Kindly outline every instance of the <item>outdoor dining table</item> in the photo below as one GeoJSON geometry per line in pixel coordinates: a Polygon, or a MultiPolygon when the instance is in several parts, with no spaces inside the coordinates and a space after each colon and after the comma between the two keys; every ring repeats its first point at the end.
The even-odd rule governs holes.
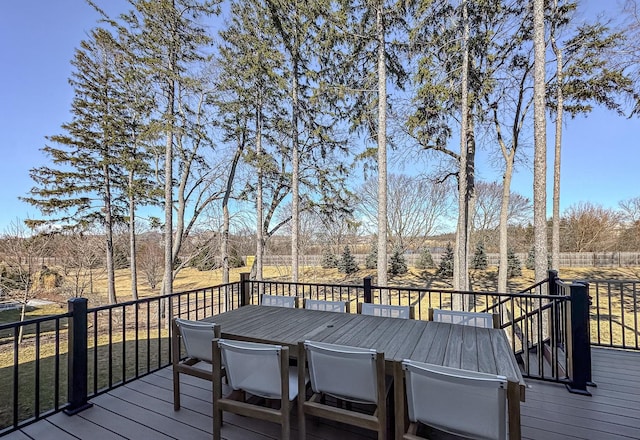
{"type": "Polygon", "coordinates": [[[375,349],[384,354],[386,372],[395,376],[394,407],[396,420],[395,437],[401,439],[404,432],[405,406],[401,361],[407,359],[439,365],[500,375],[507,377],[509,436],[511,440],[520,439],[520,401],[524,401],[525,383],[504,331],[500,329],[491,329],[445,323],[293,308],[248,305],[204,319],[204,321],[219,323],[223,338],[283,345],[289,346],[291,355],[295,355],[299,341],[308,340],[375,349]]]}

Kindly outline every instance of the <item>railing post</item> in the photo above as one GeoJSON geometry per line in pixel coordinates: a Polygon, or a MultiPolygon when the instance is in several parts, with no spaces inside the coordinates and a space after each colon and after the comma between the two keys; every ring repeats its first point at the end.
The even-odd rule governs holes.
{"type": "Polygon", "coordinates": [[[370,276],[366,276],[368,277],[364,277],[363,281],[364,291],[364,303],[372,303],[372,277],[370,276]]]}
{"type": "Polygon", "coordinates": [[[250,304],[249,283],[250,273],[240,273],[240,306],[244,306],[250,304]]]}
{"type": "Polygon", "coordinates": [[[557,270],[548,270],[548,294],[551,295],[557,295],[558,293],[558,289],[557,282],[555,282],[559,279],[557,270]]]}
{"type": "Polygon", "coordinates": [[[567,386],[569,392],[591,396],[591,393],[586,389],[587,385],[594,385],[591,381],[591,357],[589,308],[590,304],[588,283],[574,283],[570,285],[570,307],[567,311],[570,331],[570,342],[567,346],[570,365],[570,382],[567,386]]]}
{"type": "Polygon", "coordinates": [[[68,407],[63,411],[68,415],[73,415],[92,406],[88,401],[88,361],[87,338],[87,308],[88,300],[85,298],[73,298],[68,301],[68,310],[71,315],[68,327],[68,407]]]}

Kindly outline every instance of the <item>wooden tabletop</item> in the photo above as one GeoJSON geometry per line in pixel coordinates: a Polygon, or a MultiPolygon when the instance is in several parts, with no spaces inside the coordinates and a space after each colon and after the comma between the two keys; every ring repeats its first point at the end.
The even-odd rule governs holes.
{"type": "Polygon", "coordinates": [[[396,362],[408,359],[440,365],[502,375],[510,381],[525,385],[522,375],[503,331],[498,329],[489,329],[434,322],[291,308],[248,305],[207,319],[220,325],[223,338],[227,338],[286,345],[295,349],[299,341],[308,340],[370,348],[384,353],[386,361],[396,362]]]}
{"type": "MultiPolygon", "coordinates": [[[[400,362],[405,359],[505,376],[509,382],[510,439],[520,438],[519,402],[524,400],[525,383],[503,329],[482,328],[445,323],[293,308],[248,305],[204,320],[220,324],[222,338],[286,345],[295,353],[299,341],[309,340],[375,349],[384,353],[387,371],[393,373],[398,379],[400,362]]],[[[396,400],[403,398],[404,391],[396,387],[396,400]]],[[[396,416],[404,416],[403,408],[396,408],[396,416]]]]}

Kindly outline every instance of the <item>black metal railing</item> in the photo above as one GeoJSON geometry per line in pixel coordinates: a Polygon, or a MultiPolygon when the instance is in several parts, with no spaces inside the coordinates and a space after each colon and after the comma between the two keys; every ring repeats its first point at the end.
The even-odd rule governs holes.
{"type": "Polygon", "coordinates": [[[131,381],[170,365],[171,361],[170,322],[173,317],[199,319],[238,307],[240,303],[240,282],[88,309],[85,297],[69,300],[67,313],[48,317],[0,325],[0,355],[5,366],[0,369],[0,395],[9,397],[0,399],[0,436],[62,410],[71,415],[89,406],[89,399],[131,381]]]}
{"type": "Polygon", "coordinates": [[[382,303],[396,305],[410,305],[414,307],[415,319],[428,319],[429,308],[473,311],[499,314],[501,327],[505,330],[512,348],[522,365],[523,373],[526,377],[557,382],[570,382],[567,368],[569,355],[564,349],[567,337],[567,305],[570,301],[570,291],[558,290],[556,284],[559,280],[555,271],[550,271],[547,279],[533,285],[519,293],[473,292],[444,289],[433,289],[402,287],[383,287],[373,285],[370,277],[364,278],[361,285],[320,284],[249,280],[248,274],[240,281],[245,287],[245,304],[258,304],[260,293],[313,299],[351,301],[350,310],[355,313],[357,302],[382,303]]]}
{"type": "MultiPolygon", "coordinates": [[[[500,325],[505,331],[527,377],[566,383],[577,392],[585,391],[591,380],[589,349],[589,283],[564,283],[551,271],[549,279],[535,285],[521,293],[467,292],[451,290],[374,286],[371,277],[356,285],[259,281],[249,280],[248,274],[242,274],[240,282],[88,309],[86,299],[70,299],[68,312],[59,315],[0,325],[0,351],[5,366],[0,369],[0,390],[2,396],[9,396],[0,402],[0,436],[60,410],[73,413],[89,406],[89,399],[113,388],[168,366],[171,360],[171,319],[178,316],[197,320],[248,304],[258,304],[260,293],[317,299],[413,305],[416,319],[427,319],[429,308],[460,309],[500,314],[500,325]]],[[[636,285],[629,294],[637,306],[636,285]]],[[[622,322],[629,324],[628,314],[622,322]]],[[[637,330],[637,319],[631,321],[637,330]]]]}
{"type": "Polygon", "coordinates": [[[591,345],[625,349],[640,350],[640,280],[599,280],[589,279],[580,282],[588,284],[588,294],[591,298],[590,314],[591,318],[591,345]]]}

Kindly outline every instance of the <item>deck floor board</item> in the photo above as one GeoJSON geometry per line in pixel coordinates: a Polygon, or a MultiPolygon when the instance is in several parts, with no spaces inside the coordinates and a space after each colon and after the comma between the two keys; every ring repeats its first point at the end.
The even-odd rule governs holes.
{"type": "MultiPolygon", "coordinates": [[[[59,413],[4,436],[8,440],[38,440],[61,439],[99,440],[152,438],[157,439],[210,439],[212,430],[211,383],[182,375],[181,390],[181,411],[173,411],[172,377],[170,367],[115,389],[92,400],[93,407],[72,417],[59,413]]],[[[522,405],[522,439],[537,440],[627,440],[640,439],[640,352],[595,348],[592,351],[593,380],[598,387],[589,387],[592,397],[570,394],[563,385],[533,380],[528,381],[526,400],[522,405]]],[[[276,424],[225,413],[222,431],[225,440],[273,440],[279,438],[280,428],[276,424]]],[[[309,440],[364,440],[376,438],[372,432],[328,422],[310,420],[307,424],[309,440]]],[[[294,410],[292,425],[292,439],[298,439],[297,418],[294,410]]]]}

